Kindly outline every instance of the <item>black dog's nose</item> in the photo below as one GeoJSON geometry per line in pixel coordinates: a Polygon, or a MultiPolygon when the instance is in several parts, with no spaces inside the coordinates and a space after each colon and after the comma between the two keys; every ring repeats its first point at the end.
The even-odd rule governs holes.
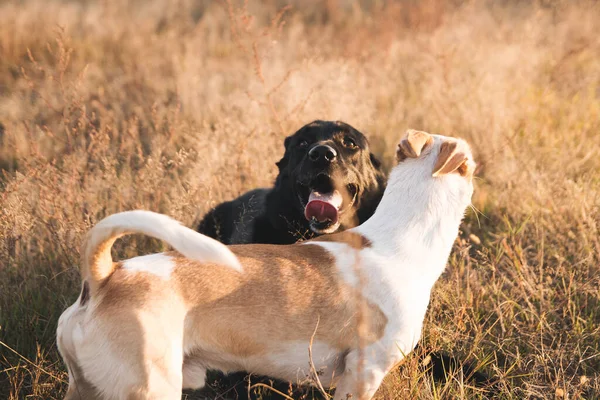
{"type": "Polygon", "coordinates": [[[330,163],[336,158],[337,154],[334,148],[328,145],[317,145],[310,150],[308,154],[311,161],[316,162],[323,162],[330,163]]]}

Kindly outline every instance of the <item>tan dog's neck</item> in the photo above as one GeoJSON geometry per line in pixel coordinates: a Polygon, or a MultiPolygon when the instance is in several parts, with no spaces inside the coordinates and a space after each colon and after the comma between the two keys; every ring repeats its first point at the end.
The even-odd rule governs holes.
{"type": "MultiPolygon", "coordinates": [[[[444,186],[449,186],[453,183],[446,180],[436,180],[418,173],[406,174],[401,166],[397,166],[391,173],[386,191],[374,215],[362,225],[348,231],[364,236],[372,242],[373,249],[387,258],[405,260],[412,257],[422,265],[430,264],[437,266],[431,272],[432,285],[443,270],[444,264],[438,261],[447,258],[458,232],[458,227],[464,215],[464,200],[458,197],[449,199],[440,199],[440,195],[448,192],[444,186]],[[455,207],[447,207],[448,200],[457,203],[455,207]]],[[[399,268],[392,264],[391,268],[399,268]]]]}

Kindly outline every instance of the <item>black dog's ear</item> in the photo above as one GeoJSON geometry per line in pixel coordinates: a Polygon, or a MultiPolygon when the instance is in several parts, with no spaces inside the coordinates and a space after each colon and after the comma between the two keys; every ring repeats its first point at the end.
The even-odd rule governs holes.
{"type": "Polygon", "coordinates": [[[285,150],[284,151],[284,155],[280,161],[276,162],[277,168],[278,166],[280,173],[287,165],[289,160],[289,156],[288,149],[292,136],[288,136],[284,141],[284,146],[285,150]]]}
{"type": "Polygon", "coordinates": [[[377,157],[372,153],[370,153],[370,160],[373,165],[377,170],[381,170],[381,163],[377,157]]]}

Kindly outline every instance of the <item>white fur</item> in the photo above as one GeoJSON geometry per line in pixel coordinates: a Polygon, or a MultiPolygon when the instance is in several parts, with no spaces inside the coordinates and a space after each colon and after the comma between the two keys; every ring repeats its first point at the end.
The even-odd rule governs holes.
{"type": "Polygon", "coordinates": [[[202,262],[221,264],[242,272],[242,268],[238,259],[226,246],[216,240],[199,233],[182,225],[177,221],[165,215],[143,210],[136,210],[117,213],[105,218],[93,227],[89,234],[89,243],[88,248],[94,251],[102,243],[118,234],[141,233],[161,240],[166,242],[183,255],[188,258],[202,262]]]}
{"type": "Polygon", "coordinates": [[[358,252],[343,244],[328,242],[314,242],[329,250],[334,256],[342,277],[348,283],[358,288],[365,297],[379,306],[389,319],[382,339],[364,349],[362,356],[363,368],[358,368],[358,352],[351,352],[346,359],[346,372],[336,391],[335,400],[345,399],[346,393],[356,393],[358,382],[362,382],[364,391],[358,398],[370,399],[389,370],[415,347],[420,337],[424,318],[429,303],[431,289],[444,269],[466,208],[470,202],[473,189],[470,181],[456,173],[438,177],[431,176],[443,137],[434,134],[434,147],[417,159],[407,159],[394,168],[390,175],[386,192],[374,215],[362,225],[351,230],[364,236],[372,242],[372,247],[363,249],[358,252]],[[356,376],[358,370],[362,370],[362,376],[356,376]]]}
{"type": "Polygon", "coordinates": [[[153,254],[141,256],[126,260],[122,262],[123,268],[129,271],[150,273],[168,281],[176,265],[171,257],[162,253],[157,254],[153,254]]]}

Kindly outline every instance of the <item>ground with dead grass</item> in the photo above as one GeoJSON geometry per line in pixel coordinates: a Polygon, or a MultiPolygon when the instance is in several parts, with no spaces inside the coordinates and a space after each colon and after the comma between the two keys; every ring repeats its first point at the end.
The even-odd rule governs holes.
{"type": "MultiPolygon", "coordinates": [[[[434,290],[422,338],[427,347],[451,352],[499,379],[503,399],[600,398],[600,38],[598,34],[599,6],[588,2],[540,2],[530,6],[515,2],[393,2],[310,1],[233,3],[184,0],[111,2],[11,0],[0,3],[0,253],[0,398],[61,398],[68,378],[55,346],[55,327],[60,313],[76,299],[79,290],[78,259],[82,235],[100,218],[117,211],[142,208],[166,213],[190,225],[212,206],[252,188],[270,185],[276,173],[275,163],[283,152],[283,138],[313,119],[341,119],[367,133],[375,150],[390,167],[396,143],[408,127],[463,137],[473,145],[479,165],[473,204],[479,213],[469,212],[446,271],[434,290]]],[[[458,373],[445,384],[433,384],[420,368],[415,354],[384,381],[378,399],[486,398],[486,394],[468,385],[458,373]]],[[[115,255],[126,257],[161,249],[162,244],[137,236],[118,243],[115,255]]]]}

